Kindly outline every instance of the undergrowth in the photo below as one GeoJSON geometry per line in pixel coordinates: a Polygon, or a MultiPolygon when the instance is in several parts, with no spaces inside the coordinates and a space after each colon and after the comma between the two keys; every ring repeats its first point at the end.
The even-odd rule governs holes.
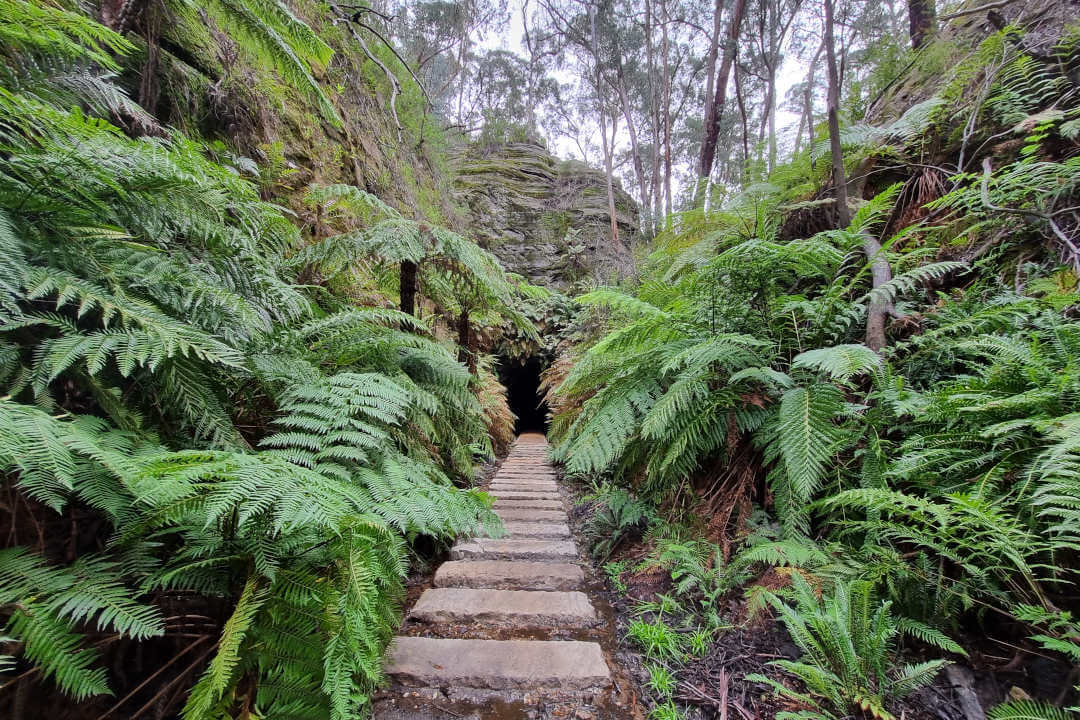
{"type": "MultiPolygon", "coordinates": [[[[586,532],[618,591],[633,592],[633,573],[661,571],[667,579],[659,607],[639,608],[627,639],[666,671],[649,668],[656,718],[674,712],[667,671],[679,676],[692,629],[717,630],[771,614],[786,628],[802,656],[745,679],[766,685],[799,709],[778,718],[898,717],[912,709],[904,700],[988,633],[1006,643],[1074,663],[1079,504],[1080,328],[1077,318],[1078,149],[1075,77],[1024,52],[1015,27],[985,41],[998,60],[976,76],[966,64],[941,79],[943,95],[923,101],[886,126],[849,125],[843,133],[846,163],[888,169],[889,184],[870,185],[849,226],[800,235],[799,224],[813,209],[805,154],[773,173],[770,184],[748,187],[722,207],[686,211],[656,238],[638,282],[582,294],[576,333],[549,375],[554,456],[595,488],[586,532]],[[887,347],[879,354],[862,343],[869,305],[876,302],[893,308],[887,347]],[[879,239],[893,279],[874,287],[860,240],[869,233],[879,239]],[[957,86],[986,82],[989,90],[975,102],[957,86]],[[939,142],[960,125],[974,134],[957,145],[939,142]]],[[[1064,717],[1060,697],[1006,703],[991,711],[994,717],[1064,717]]],[[[1052,50],[1054,58],[1076,53],[1075,35],[1067,33],[1052,50]]],[[[829,146],[824,140],[808,151],[821,167],[829,146]]]]}

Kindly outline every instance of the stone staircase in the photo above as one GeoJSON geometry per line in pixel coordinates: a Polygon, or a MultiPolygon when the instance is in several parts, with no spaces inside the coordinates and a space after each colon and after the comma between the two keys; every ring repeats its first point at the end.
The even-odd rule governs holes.
{"type": "Polygon", "coordinates": [[[379,720],[418,720],[422,718],[593,718],[610,715],[600,709],[611,695],[612,677],[603,648],[596,640],[610,623],[601,617],[585,591],[585,577],[567,522],[566,508],[548,459],[544,436],[528,434],[520,436],[488,488],[496,500],[494,507],[508,534],[501,539],[471,538],[459,542],[408,613],[405,625],[389,649],[384,669],[393,686],[376,700],[375,717],[379,720]]]}

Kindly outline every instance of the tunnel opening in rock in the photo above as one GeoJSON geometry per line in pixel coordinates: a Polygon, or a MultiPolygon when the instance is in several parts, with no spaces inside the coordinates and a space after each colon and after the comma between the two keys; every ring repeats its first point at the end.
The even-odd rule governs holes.
{"type": "Polygon", "coordinates": [[[499,368],[499,380],[506,387],[509,407],[516,417],[515,430],[517,434],[528,432],[546,433],[548,408],[540,393],[540,375],[544,367],[540,358],[534,355],[526,358],[514,358],[500,357],[499,368]]]}

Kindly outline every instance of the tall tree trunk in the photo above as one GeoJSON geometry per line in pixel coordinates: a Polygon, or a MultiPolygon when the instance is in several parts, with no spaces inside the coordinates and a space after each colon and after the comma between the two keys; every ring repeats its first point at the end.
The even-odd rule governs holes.
{"type": "Polygon", "coordinates": [[[803,139],[803,130],[807,120],[805,103],[799,117],[799,122],[796,133],[796,138],[792,153],[793,157],[798,155],[802,149],[803,139]]]}
{"type": "Polygon", "coordinates": [[[665,226],[669,227],[671,222],[672,204],[671,175],[672,162],[671,157],[671,82],[669,62],[669,41],[667,0],[661,0],[662,20],[662,49],[663,87],[662,110],[663,114],[664,192],[664,202],[665,226]]]}
{"type": "Polygon", "coordinates": [[[743,154],[739,177],[741,185],[746,186],[746,170],[749,161],[748,124],[748,118],[744,99],[742,91],[741,74],[739,65],[736,61],[734,69],[734,78],[737,104],[740,112],[741,124],[741,133],[743,154]]]}
{"type": "Polygon", "coordinates": [[[727,84],[736,52],[742,22],[746,7],[746,0],[735,0],[728,26],[721,64],[716,76],[715,89],[711,102],[706,106],[701,147],[699,155],[698,172],[699,179],[707,179],[711,172],[714,162],[723,108],[726,101],[727,84]]]}
{"type": "Polygon", "coordinates": [[[400,280],[400,310],[404,313],[416,316],[417,275],[418,267],[417,263],[403,259],[400,264],[399,276],[400,280]]]}
{"type": "Polygon", "coordinates": [[[834,0],[824,0],[825,14],[825,28],[824,34],[828,69],[828,103],[827,108],[832,166],[836,197],[836,216],[839,227],[847,227],[850,223],[850,214],[848,206],[847,189],[842,153],[838,113],[840,98],[840,84],[837,66],[834,33],[834,0]]]}
{"type": "MultiPolygon", "coordinates": [[[[602,142],[604,153],[607,195],[611,234],[612,247],[617,248],[620,244],[613,186],[613,148],[609,147],[605,111],[601,106],[600,115],[600,122],[602,142]]],[[[614,142],[615,127],[612,127],[612,142],[614,142]]],[[[603,103],[603,97],[600,102],[603,103]]]]}
{"type": "Polygon", "coordinates": [[[811,168],[815,170],[816,164],[813,154],[814,130],[813,95],[813,89],[816,78],[817,64],[824,49],[824,40],[818,48],[809,65],[803,96],[804,102],[804,112],[807,122],[807,143],[810,154],[811,168]]]}
{"type": "Polygon", "coordinates": [[[647,76],[650,115],[651,151],[651,210],[650,214],[651,234],[655,236],[658,228],[659,190],[660,158],[659,153],[660,135],[655,80],[655,65],[654,48],[652,38],[653,26],[652,17],[652,0],[644,0],[645,12],[645,29],[647,76]]]}
{"type": "Polygon", "coordinates": [[[918,49],[924,45],[932,31],[936,14],[934,0],[908,0],[909,33],[913,49],[918,49]]]}
{"type": "Polygon", "coordinates": [[[642,210],[645,210],[647,203],[647,190],[643,162],[641,156],[636,127],[633,117],[625,82],[624,67],[621,56],[618,60],[617,73],[617,90],[624,117],[626,121],[631,147],[631,156],[638,185],[638,193],[642,210]]]}
{"type": "MultiPolygon", "coordinates": [[[[617,248],[620,243],[619,239],[613,185],[613,147],[609,147],[606,119],[607,112],[600,53],[598,45],[596,15],[595,9],[590,3],[589,10],[591,48],[595,65],[595,72],[594,77],[599,107],[601,136],[605,167],[606,185],[611,233],[612,249],[617,248]]],[[[612,144],[614,144],[615,127],[613,121],[612,134],[612,144]]]]}
{"type": "MultiPolygon", "coordinates": [[[[704,104],[705,108],[706,122],[709,122],[709,115],[713,108],[713,101],[716,82],[714,77],[719,53],[723,14],[723,0],[715,0],[712,33],[704,70],[706,81],[704,104]]],[[[694,192],[694,201],[696,206],[708,203],[708,190],[711,174],[705,178],[700,178],[700,172],[694,192]]]]}
{"type": "Polygon", "coordinates": [[[767,170],[770,175],[776,167],[778,151],[777,145],[776,122],[776,69],[770,65],[769,72],[769,82],[767,96],[767,110],[769,114],[768,119],[768,161],[767,170]]]}
{"type": "MultiPolygon", "coordinates": [[[[851,221],[848,200],[846,179],[843,162],[838,113],[840,97],[839,76],[836,60],[834,32],[834,13],[833,0],[825,0],[825,42],[827,58],[829,83],[828,102],[828,118],[834,183],[836,188],[837,221],[840,227],[848,227],[851,221]]],[[[874,351],[881,352],[887,343],[885,335],[885,320],[891,308],[889,303],[874,300],[870,303],[867,316],[865,344],[874,351]]],[[[863,251],[871,265],[872,285],[875,289],[891,280],[891,269],[879,243],[872,233],[862,232],[863,251]]]]}
{"type": "Polygon", "coordinates": [[[457,360],[461,363],[466,365],[470,373],[474,375],[477,373],[477,354],[473,346],[473,337],[469,309],[461,309],[457,319],[457,341],[459,346],[457,360]]]}
{"type": "Polygon", "coordinates": [[[156,0],[151,0],[146,3],[143,15],[144,23],[144,38],[147,45],[146,60],[141,71],[141,77],[139,95],[139,104],[151,115],[156,115],[160,89],[159,85],[160,39],[162,18],[164,11],[156,0]]]}

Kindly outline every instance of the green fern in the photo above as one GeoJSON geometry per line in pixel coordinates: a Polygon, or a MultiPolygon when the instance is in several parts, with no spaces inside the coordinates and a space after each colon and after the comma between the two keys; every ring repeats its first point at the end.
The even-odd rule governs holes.
{"type": "Polygon", "coordinates": [[[76,700],[109,692],[104,668],[93,668],[98,652],[84,646],[83,638],[76,630],[77,626],[95,620],[99,629],[106,629],[138,639],[162,635],[165,627],[157,609],[133,601],[131,589],[121,583],[115,564],[98,557],[86,556],[68,568],[53,567],[21,547],[0,550],[0,606],[11,610],[7,631],[23,644],[22,655],[76,700]]]}
{"type": "Polygon", "coordinates": [[[873,373],[882,368],[882,360],[880,356],[865,346],[849,344],[838,346],[821,348],[805,351],[794,358],[791,365],[792,369],[805,368],[821,371],[837,382],[844,383],[856,376],[873,373]]]}
{"type": "MultiPolygon", "coordinates": [[[[774,595],[768,595],[769,602],[778,613],[793,640],[804,653],[798,661],[777,660],[771,663],[801,680],[807,689],[807,694],[799,693],[769,678],[756,674],[746,678],[772,686],[781,695],[808,704],[830,717],[842,717],[860,707],[880,718],[895,717],[887,710],[890,702],[930,683],[947,661],[937,660],[891,669],[891,663],[898,637],[914,629],[908,621],[892,616],[888,602],[877,602],[873,597],[871,584],[864,582],[837,584],[832,594],[819,601],[817,594],[801,575],[794,574],[792,589],[795,603],[790,604],[774,595]]],[[[958,646],[942,636],[929,634],[957,651],[958,646]]]]}
{"type": "Polygon", "coordinates": [[[1075,717],[1070,710],[1053,706],[1043,702],[1028,700],[1017,700],[997,705],[988,711],[987,716],[990,720],[1066,720],[1075,717]]]}

